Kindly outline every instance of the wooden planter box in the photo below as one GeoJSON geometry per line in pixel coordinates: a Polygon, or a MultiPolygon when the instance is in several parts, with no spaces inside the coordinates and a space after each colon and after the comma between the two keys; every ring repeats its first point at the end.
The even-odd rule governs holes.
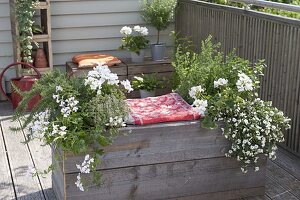
{"type": "MultiPolygon", "coordinates": [[[[92,200],[96,199],[107,200],[116,200],[137,199],[144,200],[163,199],[200,200],[198,199],[217,200],[236,199],[249,196],[264,195],[265,189],[266,158],[261,158],[260,163],[260,171],[256,172],[249,170],[248,174],[243,174],[240,169],[240,163],[234,158],[227,158],[223,155],[228,149],[230,145],[221,133],[221,129],[209,130],[201,128],[198,121],[166,123],[144,126],[125,127],[124,131],[132,128],[132,133],[126,136],[118,136],[112,145],[106,148],[106,153],[102,158],[102,164],[98,168],[103,174],[101,187],[97,186],[88,187],[86,191],[82,192],[75,185],[76,177],[79,171],[76,168],[75,164],[80,164],[84,161],[84,156],[67,156],[67,159],[59,164],[60,167],[53,172],[53,188],[58,199],[79,200],[92,200]]],[[[83,176],[91,176],[89,175],[83,174],[83,176]]]]}

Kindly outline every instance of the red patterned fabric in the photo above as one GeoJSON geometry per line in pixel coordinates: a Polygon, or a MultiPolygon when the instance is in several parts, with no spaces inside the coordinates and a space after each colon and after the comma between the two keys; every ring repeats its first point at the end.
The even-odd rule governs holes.
{"type": "Polygon", "coordinates": [[[127,103],[130,109],[130,114],[129,118],[128,123],[138,125],[152,124],[156,123],[167,122],[179,121],[196,120],[200,118],[200,115],[194,110],[192,106],[185,102],[179,94],[175,93],[171,93],[166,95],[155,97],[151,97],[140,99],[127,99],[127,103]]]}

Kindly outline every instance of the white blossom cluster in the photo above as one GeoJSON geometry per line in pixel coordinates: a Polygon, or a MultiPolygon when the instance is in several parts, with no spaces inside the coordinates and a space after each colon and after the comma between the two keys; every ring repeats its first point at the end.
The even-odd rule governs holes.
{"type": "Polygon", "coordinates": [[[190,89],[189,94],[190,97],[196,100],[198,95],[202,93],[203,91],[204,93],[204,87],[203,89],[201,85],[197,86],[195,86],[190,89]]]}
{"type": "Polygon", "coordinates": [[[67,127],[65,126],[60,126],[53,123],[52,124],[52,132],[50,133],[52,136],[56,136],[58,135],[64,137],[67,133],[67,127]]]}
{"type": "Polygon", "coordinates": [[[236,84],[237,88],[239,92],[248,91],[252,91],[253,89],[253,82],[250,77],[243,73],[240,73],[238,74],[239,78],[236,84]]]}
{"type": "Polygon", "coordinates": [[[121,83],[127,91],[129,93],[133,91],[135,89],[133,89],[129,80],[124,80],[122,81],[121,82],[121,83]]]}
{"type": "Polygon", "coordinates": [[[197,99],[193,102],[193,106],[194,106],[196,111],[202,116],[204,116],[207,108],[208,104],[207,100],[201,100],[197,99]]]}
{"type": "Polygon", "coordinates": [[[138,25],[134,26],[132,31],[132,28],[127,26],[122,27],[122,29],[120,31],[121,34],[126,35],[131,35],[134,29],[135,32],[139,33],[143,36],[147,36],[149,33],[147,28],[146,27],[142,27],[138,25]]]}
{"type": "Polygon", "coordinates": [[[226,129],[223,129],[223,133],[232,143],[232,145],[226,156],[230,157],[232,156],[236,156],[238,161],[242,162],[243,164],[241,168],[242,172],[247,173],[247,168],[250,164],[254,164],[254,170],[258,172],[259,168],[257,162],[259,158],[259,154],[266,154],[271,159],[275,159],[276,142],[284,142],[284,136],[282,132],[282,128],[287,129],[289,128],[289,119],[284,117],[283,113],[277,109],[271,107],[271,105],[259,99],[252,101],[245,101],[242,103],[235,105],[233,110],[233,116],[229,118],[225,118],[225,121],[228,125],[226,129]]]}
{"type": "Polygon", "coordinates": [[[109,121],[106,125],[106,126],[115,127],[122,127],[126,126],[126,124],[123,119],[122,117],[117,116],[115,117],[110,117],[109,121]]]}
{"type": "Polygon", "coordinates": [[[120,83],[119,82],[123,85],[125,89],[129,92],[133,91],[133,88],[132,88],[129,80],[119,81],[117,74],[111,72],[107,65],[99,64],[99,65],[95,67],[91,72],[90,70],[87,77],[85,80],[85,85],[88,86],[86,85],[90,86],[91,89],[97,92],[97,94],[101,94],[102,86],[106,83],[110,85],[117,85],[120,83]]]}
{"type": "Polygon", "coordinates": [[[32,176],[36,175],[37,171],[35,167],[33,165],[29,165],[27,171],[26,172],[26,176],[29,177],[34,177],[32,176]]]}
{"type": "Polygon", "coordinates": [[[190,97],[192,97],[194,99],[193,106],[194,106],[196,111],[202,116],[204,116],[206,111],[206,109],[208,105],[208,104],[207,100],[199,99],[198,99],[204,91],[204,87],[203,89],[201,85],[197,86],[195,86],[190,89],[189,93],[190,97]]]}
{"type": "Polygon", "coordinates": [[[31,137],[34,138],[42,139],[43,138],[45,134],[48,129],[49,122],[50,112],[51,111],[47,110],[43,112],[41,112],[39,113],[34,116],[32,121],[29,125],[28,123],[29,130],[31,131],[31,137]]]}
{"type": "Polygon", "coordinates": [[[132,33],[132,29],[130,27],[126,26],[122,27],[122,29],[120,31],[121,34],[126,35],[130,35],[132,33]]]}
{"type": "Polygon", "coordinates": [[[214,88],[220,88],[218,87],[223,86],[227,85],[228,81],[229,80],[222,78],[220,78],[216,81],[214,81],[214,88]]]}
{"type": "Polygon", "coordinates": [[[117,74],[111,72],[107,65],[99,64],[99,65],[95,67],[91,72],[90,70],[87,77],[85,80],[85,85],[91,86],[90,87],[91,89],[97,92],[97,94],[101,94],[102,85],[105,83],[109,84],[110,85],[118,85],[119,82],[117,74]]]}
{"type": "Polygon", "coordinates": [[[145,27],[141,27],[137,25],[135,26],[134,26],[133,30],[139,33],[144,36],[147,36],[149,33],[147,28],[145,27]]]}
{"type": "Polygon", "coordinates": [[[71,113],[72,112],[77,112],[78,110],[78,106],[79,101],[76,100],[75,97],[71,97],[65,100],[63,99],[59,93],[63,91],[63,88],[60,86],[56,86],[56,94],[53,94],[53,99],[56,100],[57,103],[59,103],[59,105],[61,108],[61,112],[64,117],[68,117],[71,113]]]}
{"type": "Polygon", "coordinates": [[[84,190],[83,184],[81,178],[81,173],[85,173],[86,174],[90,173],[91,169],[91,166],[94,162],[94,158],[91,158],[89,154],[88,153],[85,157],[85,158],[82,164],[81,165],[77,164],[76,165],[77,169],[81,170],[80,171],[78,175],[77,176],[77,182],[76,180],[75,184],[81,191],[85,191],[84,190]]]}

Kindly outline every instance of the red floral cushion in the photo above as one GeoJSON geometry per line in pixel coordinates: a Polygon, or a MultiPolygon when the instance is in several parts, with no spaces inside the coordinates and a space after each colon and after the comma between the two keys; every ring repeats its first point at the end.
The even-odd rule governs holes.
{"type": "Polygon", "coordinates": [[[130,113],[128,123],[138,125],[152,124],[156,123],[167,122],[179,121],[196,120],[200,118],[200,115],[194,110],[192,106],[187,103],[179,94],[175,93],[171,93],[166,95],[155,97],[150,97],[142,99],[127,99],[127,103],[130,109],[130,113]]]}

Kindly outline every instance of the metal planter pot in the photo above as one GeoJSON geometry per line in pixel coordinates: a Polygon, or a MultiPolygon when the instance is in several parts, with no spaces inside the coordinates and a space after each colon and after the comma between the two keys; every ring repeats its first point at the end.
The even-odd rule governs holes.
{"type": "Polygon", "coordinates": [[[141,49],[139,54],[135,53],[136,52],[131,52],[131,61],[134,63],[139,63],[144,61],[145,54],[145,50],[143,49],[141,49]]]}
{"type": "Polygon", "coordinates": [[[166,48],[166,45],[164,44],[152,44],[151,46],[152,60],[157,61],[159,61],[164,60],[166,48]]]}

